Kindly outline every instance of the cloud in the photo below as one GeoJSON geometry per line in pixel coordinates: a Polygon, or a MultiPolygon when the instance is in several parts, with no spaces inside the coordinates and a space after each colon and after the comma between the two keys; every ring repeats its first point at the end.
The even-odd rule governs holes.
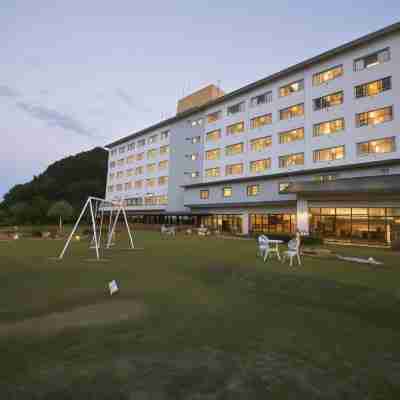
{"type": "Polygon", "coordinates": [[[150,109],[143,105],[137,104],[133,98],[126,92],[122,89],[121,88],[117,88],[115,92],[116,92],[116,94],[124,104],[139,111],[144,112],[151,112],[151,109],[150,109]]]}
{"type": "Polygon", "coordinates": [[[20,95],[17,91],[13,89],[8,86],[4,85],[0,85],[0,97],[16,98],[20,96],[20,95]]]}
{"type": "Polygon", "coordinates": [[[70,131],[82,136],[90,137],[94,137],[93,131],[85,127],[80,121],[69,115],[59,111],[50,109],[46,107],[38,105],[34,105],[23,102],[17,102],[16,105],[19,109],[30,115],[32,117],[39,120],[44,121],[50,126],[55,126],[61,128],[65,130],[70,131]]]}

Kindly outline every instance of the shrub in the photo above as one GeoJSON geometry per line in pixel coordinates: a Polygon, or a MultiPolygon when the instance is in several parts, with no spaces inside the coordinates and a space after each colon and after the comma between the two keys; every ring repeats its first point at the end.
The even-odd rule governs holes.
{"type": "Polygon", "coordinates": [[[394,251],[400,251],[400,239],[395,239],[397,240],[393,240],[391,244],[391,249],[394,251]]]}
{"type": "Polygon", "coordinates": [[[301,243],[304,245],[321,245],[323,244],[323,240],[321,237],[313,236],[303,236],[301,240],[301,243]]]}

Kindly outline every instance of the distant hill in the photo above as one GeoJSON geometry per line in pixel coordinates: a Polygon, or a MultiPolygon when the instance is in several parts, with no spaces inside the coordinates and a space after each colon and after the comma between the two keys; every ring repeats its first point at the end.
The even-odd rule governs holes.
{"type": "Polygon", "coordinates": [[[80,153],[60,160],[50,165],[43,173],[38,176],[34,176],[33,180],[27,183],[14,186],[4,197],[1,207],[9,208],[18,203],[32,203],[32,200],[39,197],[43,198],[50,203],[60,200],[66,200],[73,206],[76,212],[78,212],[89,195],[104,197],[107,169],[107,152],[103,149],[98,147],[90,151],[80,153]]]}

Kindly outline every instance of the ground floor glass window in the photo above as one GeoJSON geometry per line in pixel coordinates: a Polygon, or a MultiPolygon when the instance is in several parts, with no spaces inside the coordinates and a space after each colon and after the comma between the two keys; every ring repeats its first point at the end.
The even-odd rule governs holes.
{"type": "Polygon", "coordinates": [[[242,233],[242,219],[240,215],[230,214],[220,214],[218,215],[212,215],[201,217],[201,224],[210,229],[221,232],[238,233],[242,233]]]}
{"type": "Polygon", "coordinates": [[[310,208],[310,233],[324,237],[329,238],[341,239],[351,241],[360,241],[377,242],[381,243],[390,242],[391,233],[393,224],[400,224],[400,208],[374,208],[310,208]]]}
{"type": "Polygon", "coordinates": [[[253,233],[295,233],[296,229],[296,214],[250,214],[250,222],[249,231],[253,233]]]}

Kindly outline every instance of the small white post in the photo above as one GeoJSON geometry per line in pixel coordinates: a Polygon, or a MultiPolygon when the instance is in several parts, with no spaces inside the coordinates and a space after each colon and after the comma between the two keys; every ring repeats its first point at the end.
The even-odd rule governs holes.
{"type": "Polygon", "coordinates": [[[98,261],[100,257],[99,255],[99,251],[97,237],[97,232],[94,213],[93,211],[92,200],[90,197],[90,201],[89,203],[91,216],[93,228],[95,245],[96,249],[96,254],[98,261]]]}
{"type": "Polygon", "coordinates": [[[74,235],[77,228],[81,219],[83,216],[89,202],[90,202],[90,198],[88,198],[81,212],[69,237],[59,257],[59,259],[62,259],[66,251],[73,236],[74,235]]]}
{"type": "Polygon", "coordinates": [[[123,216],[124,218],[128,233],[129,237],[130,243],[131,248],[134,249],[134,245],[128,221],[125,209],[121,207],[122,209],[123,216]]]}

